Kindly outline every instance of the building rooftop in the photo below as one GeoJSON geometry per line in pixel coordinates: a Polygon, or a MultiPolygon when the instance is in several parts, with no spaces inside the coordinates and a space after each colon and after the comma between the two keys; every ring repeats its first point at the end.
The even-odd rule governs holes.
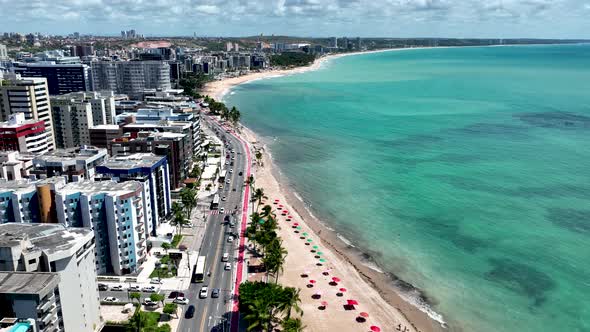
{"type": "Polygon", "coordinates": [[[93,231],[88,228],[67,228],[60,224],[34,224],[12,223],[0,224],[0,247],[20,247],[23,241],[29,241],[31,245],[25,248],[23,252],[43,251],[48,257],[66,251],[75,253],[75,251],[81,247],[93,237],[93,231]]]}
{"type": "Polygon", "coordinates": [[[119,125],[104,124],[102,125],[97,125],[90,128],[90,130],[94,129],[103,130],[118,130],[120,129],[119,125]]]}
{"type": "Polygon", "coordinates": [[[110,181],[98,181],[96,182],[84,181],[82,182],[73,182],[69,183],[59,190],[59,192],[64,194],[79,193],[77,192],[95,194],[102,193],[106,193],[119,196],[134,193],[142,189],[142,183],[135,181],[128,181],[119,183],[110,181]]]}
{"type": "Polygon", "coordinates": [[[60,278],[58,273],[50,272],[43,273],[39,272],[0,272],[0,293],[7,294],[39,294],[46,293],[48,289],[54,288],[59,283],[60,278]]]}
{"type": "Polygon", "coordinates": [[[100,166],[97,168],[120,169],[149,168],[156,166],[156,165],[164,160],[167,157],[163,156],[158,156],[154,154],[150,153],[136,153],[129,155],[123,156],[119,156],[111,158],[106,161],[100,166]]]}
{"type": "Polygon", "coordinates": [[[29,192],[35,189],[35,184],[32,182],[27,181],[29,180],[15,180],[13,181],[0,181],[0,193],[8,191],[13,192],[29,192]]]}
{"type": "Polygon", "coordinates": [[[77,161],[83,161],[90,162],[94,160],[107,155],[107,150],[103,148],[98,148],[91,146],[84,146],[80,148],[59,149],[48,152],[35,158],[33,162],[35,166],[42,163],[46,166],[70,164],[77,161]]]}

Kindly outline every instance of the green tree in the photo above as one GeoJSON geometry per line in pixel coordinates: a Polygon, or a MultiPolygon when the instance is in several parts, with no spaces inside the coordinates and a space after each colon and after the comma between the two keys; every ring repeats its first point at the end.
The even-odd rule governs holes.
{"type": "Polygon", "coordinates": [[[255,180],[253,175],[250,175],[246,180],[246,184],[250,186],[252,188],[253,188],[255,180]]]}
{"type": "Polygon", "coordinates": [[[129,297],[132,302],[135,300],[137,300],[137,303],[140,304],[141,302],[141,294],[137,292],[131,292],[130,294],[129,292],[129,297]]]}
{"type": "Polygon", "coordinates": [[[235,106],[229,111],[228,116],[229,120],[232,122],[233,126],[237,126],[238,123],[241,117],[241,114],[239,110],[237,110],[235,106]]]}
{"type": "Polygon", "coordinates": [[[178,305],[175,303],[167,303],[164,305],[163,312],[164,313],[170,315],[174,314],[176,318],[177,317],[177,309],[178,305]]]}
{"type": "Polygon", "coordinates": [[[186,187],[182,189],[180,193],[181,201],[185,209],[185,211],[187,215],[187,219],[189,219],[190,220],[193,209],[197,206],[197,193],[194,189],[190,189],[186,187]]]}
{"type": "Polygon", "coordinates": [[[299,305],[301,302],[300,293],[300,289],[292,287],[285,287],[280,294],[278,302],[278,309],[286,314],[286,319],[289,319],[291,316],[291,311],[295,310],[298,314],[303,315],[303,311],[299,305]]]}
{"type": "Polygon", "coordinates": [[[258,164],[260,165],[262,162],[262,156],[263,156],[261,151],[257,150],[255,153],[255,157],[257,161],[257,165],[258,164]]]}
{"type": "Polygon", "coordinates": [[[262,214],[260,214],[264,217],[268,217],[271,216],[272,210],[272,206],[268,205],[265,205],[262,209],[262,214]]]}
{"type": "Polygon", "coordinates": [[[157,293],[152,293],[150,296],[150,300],[154,302],[161,302],[163,306],[164,302],[165,296],[161,294],[157,293]]]}
{"type": "Polygon", "coordinates": [[[304,331],[305,327],[302,323],[301,319],[297,318],[287,318],[283,320],[282,319],[281,325],[283,329],[282,331],[285,332],[300,332],[304,331]]]}
{"type": "Polygon", "coordinates": [[[263,188],[258,188],[254,191],[253,196],[253,197],[257,202],[257,206],[256,211],[258,211],[258,208],[261,203],[263,198],[264,198],[264,192],[263,188]]]}
{"type": "Polygon", "coordinates": [[[171,244],[170,244],[166,242],[165,242],[161,244],[162,249],[164,249],[166,254],[167,254],[168,250],[171,248],[171,244]]]}
{"type": "Polygon", "coordinates": [[[260,298],[256,299],[248,306],[249,312],[244,318],[249,323],[248,326],[247,331],[258,330],[264,329],[268,332],[272,331],[272,327],[273,321],[277,320],[273,313],[273,307],[269,298],[260,298]]]}

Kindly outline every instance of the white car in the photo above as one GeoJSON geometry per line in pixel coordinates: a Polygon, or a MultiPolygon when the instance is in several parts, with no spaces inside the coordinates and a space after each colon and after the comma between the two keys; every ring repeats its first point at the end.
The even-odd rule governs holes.
{"type": "Polygon", "coordinates": [[[226,161],[225,165],[229,165],[229,161],[226,161]]]}
{"type": "Polygon", "coordinates": [[[199,297],[202,298],[207,298],[208,294],[208,288],[207,286],[203,286],[200,291],[199,293],[199,297]]]}
{"type": "Polygon", "coordinates": [[[148,298],[144,299],[144,305],[147,306],[157,306],[157,302],[155,302],[148,298]]]}
{"type": "Polygon", "coordinates": [[[150,283],[153,284],[162,284],[161,280],[158,278],[151,278],[150,283]]]}
{"type": "Polygon", "coordinates": [[[226,196],[224,196],[220,199],[223,201],[226,201],[226,196]]]}
{"type": "Polygon", "coordinates": [[[137,292],[141,291],[141,287],[138,285],[132,285],[134,286],[129,286],[129,291],[136,292],[137,292]]]}
{"type": "Polygon", "coordinates": [[[234,241],[234,237],[233,236],[229,236],[227,240],[228,243],[232,243],[234,241]]]}
{"type": "Polygon", "coordinates": [[[221,207],[219,211],[221,212],[219,213],[224,213],[225,212],[224,207],[221,207]]]}
{"type": "Polygon", "coordinates": [[[175,299],[174,298],[173,302],[179,304],[188,304],[189,302],[190,301],[186,298],[182,297],[179,297],[175,299]]]}
{"type": "Polygon", "coordinates": [[[229,263],[225,263],[224,268],[226,270],[231,270],[231,263],[227,262],[229,263]]]}
{"type": "Polygon", "coordinates": [[[229,172],[230,174],[233,173],[233,169],[230,169],[229,172]]]}
{"type": "Polygon", "coordinates": [[[226,182],[226,184],[230,184],[231,180],[230,182],[230,179],[227,179],[226,182]]]}
{"type": "Polygon", "coordinates": [[[119,302],[119,299],[118,299],[114,297],[105,297],[103,300],[103,302],[108,302],[112,303],[119,302]]]}
{"type": "Polygon", "coordinates": [[[142,288],[142,291],[145,292],[156,292],[156,287],[154,286],[146,286],[142,288]]]}
{"type": "Polygon", "coordinates": [[[123,289],[124,289],[122,285],[116,285],[112,286],[110,290],[113,291],[123,291],[123,289]]]}

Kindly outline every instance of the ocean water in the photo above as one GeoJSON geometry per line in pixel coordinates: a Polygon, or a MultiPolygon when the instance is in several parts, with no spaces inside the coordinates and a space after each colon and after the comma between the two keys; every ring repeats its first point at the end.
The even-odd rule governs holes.
{"type": "Polygon", "coordinates": [[[590,331],[590,45],[571,45],[407,50],[346,57],[328,62],[322,69],[302,74],[252,82],[237,87],[224,100],[242,110],[243,122],[269,142],[273,157],[291,186],[308,204],[315,215],[370,256],[381,269],[394,273],[422,290],[451,327],[480,332],[525,331],[590,331]]]}

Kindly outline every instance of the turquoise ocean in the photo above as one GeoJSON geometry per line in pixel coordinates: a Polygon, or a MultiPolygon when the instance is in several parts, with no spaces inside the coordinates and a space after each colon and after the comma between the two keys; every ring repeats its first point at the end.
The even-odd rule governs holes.
{"type": "Polygon", "coordinates": [[[384,271],[390,272],[422,290],[436,312],[441,314],[451,327],[480,332],[527,331],[590,331],[590,45],[568,45],[560,46],[537,46],[419,49],[350,56],[327,61],[320,70],[295,75],[255,81],[235,87],[223,100],[241,110],[244,124],[267,141],[274,160],[291,187],[307,203],[314,214],[365,253],[384,271]]]}

